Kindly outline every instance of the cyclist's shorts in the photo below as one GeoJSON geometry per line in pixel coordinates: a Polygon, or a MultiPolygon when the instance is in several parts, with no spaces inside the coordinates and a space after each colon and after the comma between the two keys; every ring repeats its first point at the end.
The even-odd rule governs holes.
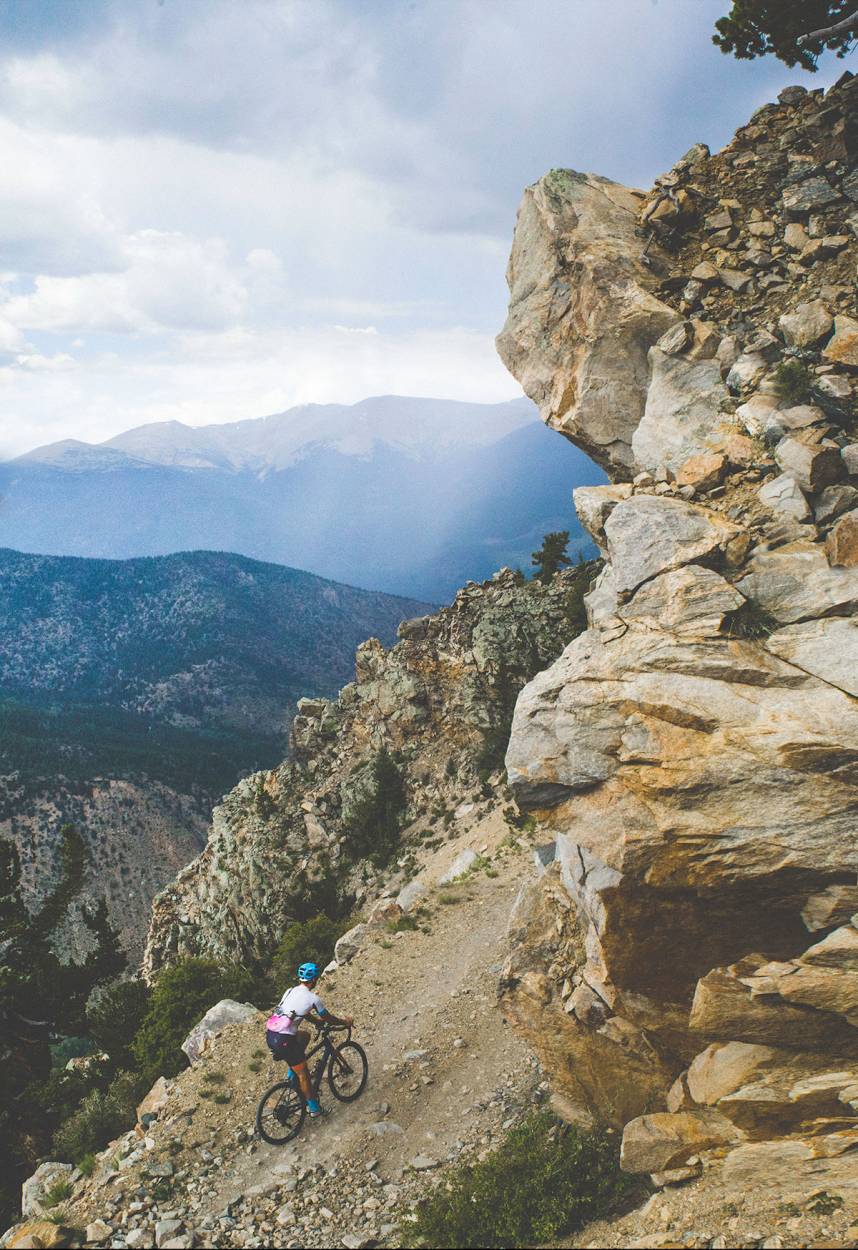
{"type": "Polygon", "coordinates": [[[299,1035],[281,1034],[269,1029],[266,1033],[266,1040],[269,1048],[276,1057],[286,1059],[292,1065],[303,1063],[306,1044],[306,1039],[299,1035]]]}

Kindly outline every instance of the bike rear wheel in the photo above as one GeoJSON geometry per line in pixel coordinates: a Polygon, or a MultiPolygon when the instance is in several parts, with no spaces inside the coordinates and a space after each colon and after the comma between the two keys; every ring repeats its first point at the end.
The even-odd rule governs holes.
{"type": "Polygon", "coordinates": [[[269,1144],[282,1145],[292,1140],[300,1132],[306,1113],[306,1103],[289,1081],[282,1081],[270,1087],[263,1095],[258,1106],[256,1116],[256,1127],[260,1137],[269,1144]]]}
{"type": "Polygon", "coordinates": [[[368,1076],[368,1060],[363,1048],[357,1043],[348,1039],[333,1051],[328,1072],[328,1083],[333,1096],[341,1102],[351,1102],[357,1099],[365,1088],[368,1076]]]}

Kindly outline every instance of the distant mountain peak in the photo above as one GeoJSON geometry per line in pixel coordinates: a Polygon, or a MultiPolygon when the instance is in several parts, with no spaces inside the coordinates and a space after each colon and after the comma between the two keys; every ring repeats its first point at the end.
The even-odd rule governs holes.
{"type": "Polygon", "coordinates": [[[415,460],[430,460],[453,448],[491,447],[509,434],[537,420],[535,407],[524,397],[501,403],[483,404],[419,397],[384,395],[365,399],[353,404],[306,404],[264,417],[193,427],[175,419],[138,426],[96,445],[69,439],[33,450],[18,460],[53,465],[60,469],[113,468],[129,460],[164,467],[256,473],[262,475],[291,467],[311,451],[330,450],[349,457],[368,458],[379,447],[389,447],[415,460]]]}

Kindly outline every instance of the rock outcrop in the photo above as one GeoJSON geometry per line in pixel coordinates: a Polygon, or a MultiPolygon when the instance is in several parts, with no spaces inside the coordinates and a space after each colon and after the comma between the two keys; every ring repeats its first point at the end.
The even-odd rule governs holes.
{"type": "Polygon", "coordinates": [[[409,876],[414,845],[446,836],[465,802],[494,802],[494,792],[484,784],[501,767],[515,698],[527,679],[551,662],[579,629],[581,576],[576,572],[560,573],[546,586],[503,569],[490,583],[466,585],[451,606],[434,615],[402,623],[399,642],[387,651],[373,638],[356,651],[356,681],[345,687],[336,700],[302,699],[292,725],[290,758],[277,769],[244,779],[214,811],[210,838],[204,851],[155,900],[143,972],[151,977],[166,963],[188,953],[249,960],[266,954],[289,923],[331,903],[368,902],[383,885],[394,892],[409,876]],[[383,747],[394,759],[404,785],[407,806],[402,814],[403,838],[396,865],[381,872],[366,857],[374,847],[356,843],[353,815],[372,783],[372,763],[383,747]]]}
{"type": "Polygon", "coordinates": [[[554,171],[524,194],[510,265],[511,311],[498,350],[550,424],[601,460],[615,484],[576,492],[577,513],[607,558],[588,600],[588,627],[518,698],[506,764],[516,799],[555,843],[558,862],[521,900],[502,988],[505,1006],[541,1052],[570,1115],[606,1117],[626,1126],[623,1158],[629,1170],[668,1174],[712,1148],[783,1134],[847,1133],[858,1142],[858,930],[852,924],[858,877],[858,529],[858,364],[853,306],[858,227],[855,166],[858,149],[858,80],[847,76],[825,96],[798,91],[765,108],[715,157],[699,144],[646,197],[588,175],[554,171]]]}

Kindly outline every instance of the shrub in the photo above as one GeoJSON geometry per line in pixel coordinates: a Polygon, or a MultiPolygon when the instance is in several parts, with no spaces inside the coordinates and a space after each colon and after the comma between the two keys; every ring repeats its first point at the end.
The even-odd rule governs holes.
{"type": "Polygon", "coordinates": [[[813,378],[806,364],[794,358],[781,363],[776,370],[774,376],[774,385],[777,396],[781,402],[791,406],[807,403],[811,398],[813,378]]]}
{"type": "Polygon", "coordinates": [[[271,973],[275,992],[279,995],[286,986],[294,984],[297,968],[304,962],[313,961],[322,969],[333,958],[336,941],[349,927],[348,920],[333,920],[322,912],[307,920],[291,925],[279,943],[273,956],[271,973]]]}
{"type": "Polygon", "coordinates": [[[84,1073],[62,1069],[54,1069],[45,1081],[31,1084],[27,1089],[24,1097],[27,1106],[36,1112],[39,1120],[46,1124],[50,1132],[70,1115],[90,1091],[100,1083],[96,1074],[84,1073]]]}
{"type": "Polygon", "coordinates": [[[137,1103],[145,1091],[146,1085],[136,1073],[120,1072],[106,1091],[96,1089],[87,1094],[78,1108],[60,1127],[54,1135],[54,1150],[58,1158],[79,1164],[104,1147],[109,1141],[128,1129],[135,1121],[137,1103]]]}
{"type": "Polygon", "coordinates": [[[137,1066],[148,1085],[160,1075],[173,1077],[187,1065],[181,1046],[190,1031],[213,1005],[223,998],[247,1000],[253,992],[255,983],[251,974],[236,965],[224,966],[194,956],[166,968],[159,977],[151,993],[147,1010],[131,1047],[137,1066]]]}
{"type": "Polygon", "coordinates": [[[86,1009],[86,1015],[91,1035],[98,1046],[106,1052],[117,1067],[128,1068],[133,1062],[131,1047],[134,1038],[141,1026],[148,1006],[149,994],[148,988],[142,980],[125,980],[116,982],[91,997],[86,1009]]]}
{"type": "Polygon", "coordinates": [[[502,1147],[482,1162],[459,1167],[448,1186],[437,1191],[419,1206],[416,1223],[403,1229],[403,1244],[418,1247],[461,1248],[534,1246],[571,1233],[590,1220],[605,1216],[638,1184],[619,1170],[617,1143],[606,1134],[584,1132],[558,1125],[549,1112],[535,1112],[511,1131],[502,1147]]]}

